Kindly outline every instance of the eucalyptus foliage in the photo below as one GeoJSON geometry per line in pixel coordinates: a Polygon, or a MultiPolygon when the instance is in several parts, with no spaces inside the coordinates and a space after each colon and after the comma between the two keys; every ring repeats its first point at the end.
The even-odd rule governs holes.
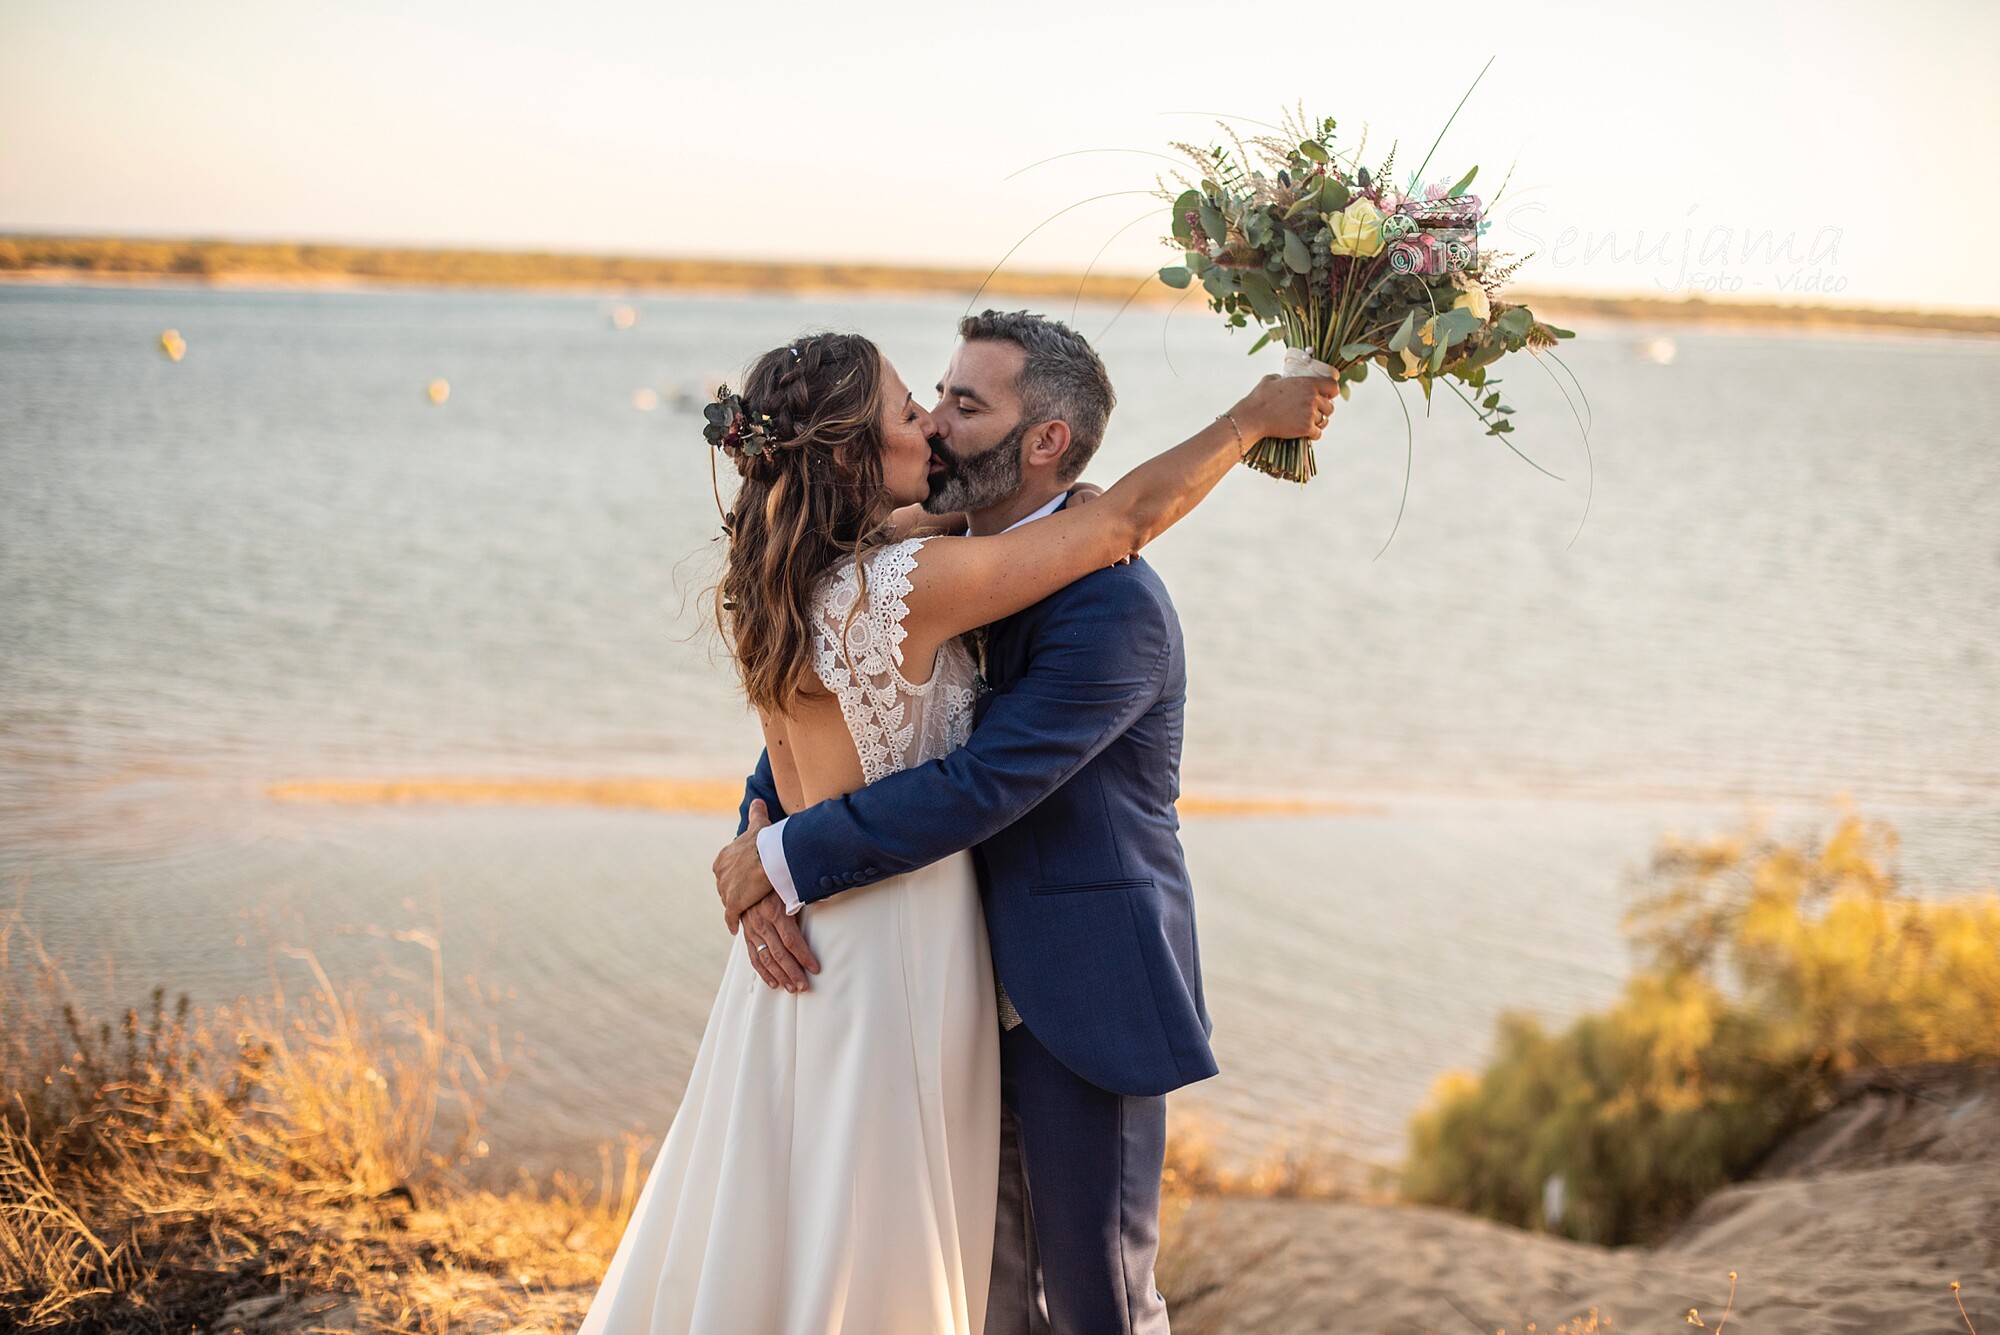
{"type": "MultiPolygon", "coordinates": [[[[1443,266],[1422,219],[1441,212],[1478,213],[1479,201],[1468,194],[1476,167],[1449,186],[1422,187],[1413,175],[1408,195],[1390,186],[1394,152],[1374,173],[1336,145],[1336,121],[1287,118],[1287,135],[1203,149],[1181,144],[1198,177],[1173,198],[1169,244],[1183,253],[1183,262],[1160,269],[1160,280],[1177,289],[1199,286],[1232,328],[1259,327],[1252,354],[1276,340],[1337,369],[1344,395],[1374,369],[1395,383],[1415,382],[1429,401],[1434,383],[1445,379],[1496,438],[1515,430],[1491,367],[1508,353],[1550,347],[1573,332],[1540,321],[1526,305],[1501,301],[1496,294],[1516,264],[1493,265],[1476,250],[1443,266]],[[1430,258],[1420,267],[1404,272],[1412,254],[1430,258]]],[[[1272,476],[1303,483],[1317,472],[1310,440],[1270,440],[1259,443],[1245,462],[1272,476]]]]}

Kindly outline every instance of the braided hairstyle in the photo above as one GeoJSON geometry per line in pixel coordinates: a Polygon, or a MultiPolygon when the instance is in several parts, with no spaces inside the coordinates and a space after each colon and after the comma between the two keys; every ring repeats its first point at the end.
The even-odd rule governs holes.
{"type": "Polygon", "coordinates": [[[742,480],[722,523],[730,542],[723,577],[716,593],[716,617],[736,662],[748,699],[758,709],[783,714],[796,697],[821,693],[812,662],[811,597],[818,578],[845,556],[858,556],[884,541],[892,501],[885,489],[881,460],[882,358],[874,343],[861,335],[816,334],[762,355],[747,374],[740,395],[746,412],[768,415],[771,446],[756,454],[726,450],[742,480]]]}

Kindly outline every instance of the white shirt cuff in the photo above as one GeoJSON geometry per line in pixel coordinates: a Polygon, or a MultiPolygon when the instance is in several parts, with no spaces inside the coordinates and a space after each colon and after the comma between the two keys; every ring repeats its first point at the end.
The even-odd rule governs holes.
{"type": "Polygon", "coordinates": [[[781,820],[760,830],[756,840],[759,857],[767,877],[785,904],[787,915],[796,915],[802,908],[790,870],[784,855],[782,835],[786,820],[781,820]]]}

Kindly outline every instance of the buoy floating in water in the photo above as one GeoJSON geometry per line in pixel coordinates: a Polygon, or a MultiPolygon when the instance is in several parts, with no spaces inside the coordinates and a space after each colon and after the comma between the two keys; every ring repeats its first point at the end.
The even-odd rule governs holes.
{"type": "Polygon", "coordinates": [[[159,335],[158,343],[161,350],[171,361],[178,362],[183,358],[186,348],[185,340],[176,329],[169,328],[159,335]]]}
{"type": "Polygon", "coordinates": [[[626,330],[634,327],[638,320],[638,311],[630,305],[620,305],[611,312],[611,321],[614,327],[620,330],[626,330]]]}
{"type": "Polygon", "coordinates": [[[658,407],[659,399],[657,392],[649,388],[642,388],[635,391],[632,397],[633,406],[640,411],[652,411],[658,407]]]}
{"type": "Polygon", "coordinates": [[[426,389],[427,398],[434,404],[444,404],[449,397],[450,387],[448,381],[442,378],[436,378],[429,382],[426,389]]]}

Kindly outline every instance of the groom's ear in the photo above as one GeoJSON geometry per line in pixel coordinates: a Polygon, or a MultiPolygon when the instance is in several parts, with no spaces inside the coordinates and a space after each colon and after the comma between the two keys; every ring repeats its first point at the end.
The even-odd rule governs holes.
{"type": "Polygon", "coordinates": [[[1071,439],[1069,423],[1058,419],[1043,424],[1028,438],[1024,466],[1033,467],[1057,467],[1069,448],[1071,439]]]}

